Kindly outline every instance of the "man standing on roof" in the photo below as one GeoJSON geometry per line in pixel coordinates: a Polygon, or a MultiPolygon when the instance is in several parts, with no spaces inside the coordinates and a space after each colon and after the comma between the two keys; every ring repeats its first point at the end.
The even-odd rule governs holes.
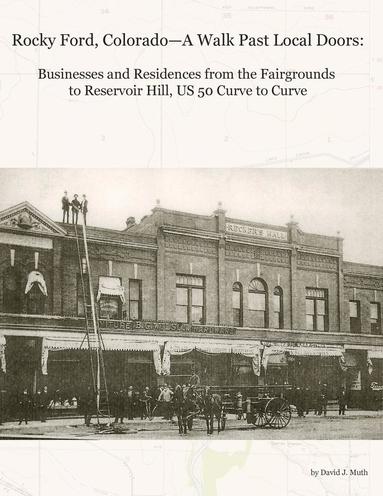
{"type": "Polygon", "coordinates": [[[63,219],[63,223],[69,223],[69,209],[71,204],[69,199],[68,196],[67,191],[64,191],[64,196],[62,197],[62,201],[63,219]]]}
{"type": "Polygon", "coordinates": [[[78,199],[78,195],[76,194],[74,194],[74,198],[71,203],[72,209],[72,224],[77,224],[78,222],[78,213],[81,209],[81,204],[79,200],[78,199]]]}
{"type": "Polygon", "coordinates": [[[85,194],[83,194],[82,197],[83,199],[81,203],[81,209],[83,214],[84,224],[85,226],[86,224],[86,218],[88,210],[88,201],[85,194]]]}

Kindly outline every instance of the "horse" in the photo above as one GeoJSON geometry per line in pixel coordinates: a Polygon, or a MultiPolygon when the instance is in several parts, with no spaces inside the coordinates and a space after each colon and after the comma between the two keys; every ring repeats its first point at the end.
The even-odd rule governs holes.
{"type": "Polygon", "coordinates": [[[199,399],[200,401],[202,411],[206,421],[207,434],[212,435],[214,431],[214,416],[217,420],[218,426],[218,434],[224,429],[224,425],[220,423],[224,413],[224,409],[221,396],[217,393],[213,393],[210,387],[206,387],[203,392],[199,399]]]}
{"type": "Polygon", "coordinates": [[[195,399],[196,399],[194,388],[191,387],[187,388],[186,387],[182,388],[178,385],[175,390],[173,401],[174,406],[174,410],[176,414],[178,422],[179,434],[182,435],[186,435],[188,431],[192,430],[193,422],[193,418],[197,413],[197,407],[195,399]]]}

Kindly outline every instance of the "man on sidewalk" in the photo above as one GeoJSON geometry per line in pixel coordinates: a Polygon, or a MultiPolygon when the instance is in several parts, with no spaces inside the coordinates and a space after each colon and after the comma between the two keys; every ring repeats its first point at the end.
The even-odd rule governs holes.
{"type": "Polygon", "coordinates": [[[27,424],[30,417],[31,409],[32,404],[30,396],[27,389],[24,389],[24,390],[19,401],[19,425],[21,425],[24,420],[26,425],[27,424]]]}
{"type": "Polygon", "coordinates": [[[169,420],[171,420],[172,416],[172,405],[173,393],[172,391],[167,384],[165,384],[158,398],[158,402],[163,402],[164,408],[164,419],[169,420]]]}
{"type": "Polygon", "coordinates": [[[42,423],[46,423],[47,413],[48,408],[50,401],[47,386],[44,386],[42,393],[39,389],[36,396],[35,404],[37,411],[37,417],[42,423]]]}
{"type": "Polygon", "coordinates": [[[339,392],[338,394],[339,414],[340,415],[345,415],[345,411],[347,406],[347,395],[346,391],[344,387],[342,387],[339,392]]]}
{"type": "Polygon", "coordinates": [[[86,390],[86,391],[82,397],[80,397],[80,404],[82,412],[84,416],[84,421],[85,425],[89,427],[91,422],[92,415],[95,409],[95,403],[94,392],[91,387],[92,386],[88,386],[86,390]]]}
{"type": "Polygon", "coordinates": [[[128,420],[133,420],[134,413],[135,399],[134,391],[132,386],[129,386],[126,395],[126,404],[127,416],[128,420]]]}

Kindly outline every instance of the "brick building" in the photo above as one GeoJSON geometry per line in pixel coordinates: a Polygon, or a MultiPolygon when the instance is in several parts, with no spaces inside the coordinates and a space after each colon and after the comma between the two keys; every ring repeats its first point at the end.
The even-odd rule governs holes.
{"type": "MultiPolygon", "coordinates": [[[[131,217],[122,231],[87,226],[93,288],[97,302],[103,338],[106,373],[110,387],[185,382],[191,374],[198,374],[202,383],[222,385],[242,385],[287,384],[317,387],[319,381],[328,383],[330,396],[335,397],[339,385],[346,385],[355,404],[364,405],[374,386],[383,384],[383,337],[382,333],[383,267],[344,262],[341,238],[302,232],[293,219],[285,226],[275,226],[229,218],[221,206],[209,216],[167,210],[158,205],[138,223],[131,217]]],[[[89,353],[84,328],[84,309],[80,271],[86,272],[81,238],[78,254],[74,226],[53,221],[26,201],[0,213],[0,377],[2,388],[13,394],[25,387],[33,391],[45,384],[52,390],[59,390],[68,397],[75,395],[90,382],[89,353]]]]}

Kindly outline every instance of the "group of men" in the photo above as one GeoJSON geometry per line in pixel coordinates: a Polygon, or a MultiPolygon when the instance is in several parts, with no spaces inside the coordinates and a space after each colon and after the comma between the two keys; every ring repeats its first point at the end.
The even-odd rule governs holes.
{"type": "Polygon", "coordinates": [[[72,218],[72,224],[78,224],[78,215],[80,211],[83,213],[84,223],[86,226],[86,219],[88,211],[88,201],[85,194],[82,195],[82,202],[78,198],[78,194],[74,194],[74,198],[70,201],[67,191],[64,191],[64,195],[62,198],[63,223],[69,223],[69,213],[71,208],[72,218]]]}
{"type": "Polygon", "coordinates": [[[19,426],[24,422],[28,425],[28,421],[34,418],[42,422],[46,422],[47,416],[47,412],[50,405],[51,400],[49,396],[47,386],[44,386],[43,390],[38,390],[35,395],[31,395],[28,391],[28,389],[24,389],[18,400],[18,410],[19,426]]]}
{"type": "MultiPolygon", "coordinates": [[[[304,388],[300,387],[295,387],[293,403],[296,406],[298,417],[303,417],[313,410],[314,414],[320,416],[323,414],[325,417],[327,414],[328,398],[327,383],[320,384],[313,392],[309,387],[304,388]]],[[[348,396],[345,387],[341,387],[338,392],[337,398],[339,415],[345,415],[348,402],[348,396]]]]}
{"type": "Polygon", "coordinates": [[[151,389],[146,386],[140,391],[130,386],[126,389],[122,388],[113,392],[111,399],[111,409],[112,413],[115,418],[115,423],[123,423],[124,418],[131,420],[137,417],[143,419],[148,418],[152,418],[156,409],[158,415],[162,413],[165,420],[172,420],[173,412],[172,402],[174,393],[171,387],[166,384],[156,389],[151,389]]]}

